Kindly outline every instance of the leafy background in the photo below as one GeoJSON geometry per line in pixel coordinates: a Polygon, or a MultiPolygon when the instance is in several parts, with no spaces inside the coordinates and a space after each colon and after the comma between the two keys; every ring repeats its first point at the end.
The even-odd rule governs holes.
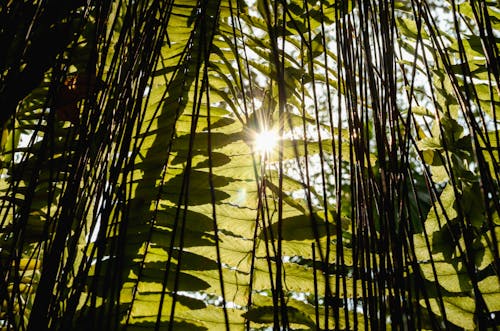
{"type": "Polygon", "coordinates": [[[2,276],[0,326],[4,329],[167,329],[171,330],[362,329],[494,329],[500,319],[498,234],[500,225],[498,121],[499,94],[498,37],[500,14],[497,1],[445,2],[421,1],[254,1],[228,0],[118,1],[100,2],[15,1],[2,4],[0,17],[1,69],[0,99],[2,127],[0,188],[3,193],[1,205],[0,259],[2,276]],[[263,154],[254,143],[258,132],[274,129],[281,138],[274,150],[263,154]]]}

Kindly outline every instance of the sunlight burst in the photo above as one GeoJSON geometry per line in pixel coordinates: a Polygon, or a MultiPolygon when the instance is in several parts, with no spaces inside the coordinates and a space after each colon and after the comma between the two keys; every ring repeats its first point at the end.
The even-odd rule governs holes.
{"type": "Polygon", "coordinates": [[[254,146],[256,151],[264,155],[270,154],[276,147],[279,141],[279,137],[278,133],[274,130],[264,130],[256,135],[254,142],[254,146]]]}

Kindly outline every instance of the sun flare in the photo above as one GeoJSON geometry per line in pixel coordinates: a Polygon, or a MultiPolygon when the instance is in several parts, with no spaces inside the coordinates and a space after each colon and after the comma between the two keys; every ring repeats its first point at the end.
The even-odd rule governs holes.
{"type": "Polygon", "coordinates": [[[278,133],[274,130],[265,130],[255,135],[254,145],[256,152],[266,155],[270,154],[276,147],[279,141],[279,137],[278,133]]]}

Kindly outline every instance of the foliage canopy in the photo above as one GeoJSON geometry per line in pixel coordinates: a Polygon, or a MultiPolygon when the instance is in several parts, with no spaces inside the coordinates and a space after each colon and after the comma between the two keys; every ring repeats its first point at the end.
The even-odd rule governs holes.
{"type": "Polygon", "coordinates": [[[0,162],[0,275],[0,328],[9,330],[162,329],[174,330],[437,329],[493,329],[500,321],[499,237],[500,233],[499,60],[500,12],[497,1],[441,2],[418,0],[392,1],[233,0],[55,1],[5,1],[0,7],[0,123],[2,130],[0,162]],[[278,137],[274,148],[256,145],[261,132],[268,132],[263,141],[278,137]]]}

